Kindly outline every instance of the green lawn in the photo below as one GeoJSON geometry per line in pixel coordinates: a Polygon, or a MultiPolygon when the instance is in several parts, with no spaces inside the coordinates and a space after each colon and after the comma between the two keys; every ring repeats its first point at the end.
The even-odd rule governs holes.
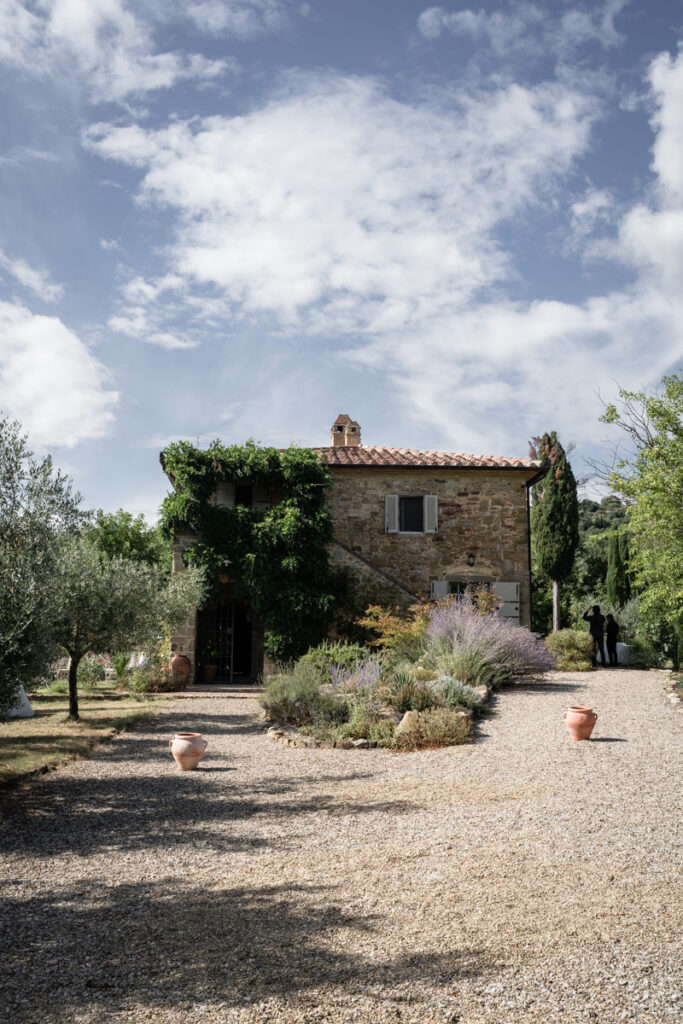
{"type": "Polygon", "coordinates": [[[0,785],[9,783],[27,774],[70,759],[86,755],[96,746],[110,738],[113,734],[155,713],[168,698],[164,695],[116,694],[110,691],[79,696],[80,721],[68,721],[68,696],[42,690],[29,695],[35,713],[34,717],[25,719],[12,719],[0,724],[0,785]]]}

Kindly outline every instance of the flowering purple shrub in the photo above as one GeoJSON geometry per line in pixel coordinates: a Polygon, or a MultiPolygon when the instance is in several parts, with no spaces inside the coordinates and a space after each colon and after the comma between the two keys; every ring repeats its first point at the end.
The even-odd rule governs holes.
{"type": "Polygon", "coordinates": [[[367,654],[363,660],[357,662],[354,666],[335,664],[329,668],[331,682],[336,688],[348,693],[357,693],[374,689],[380,680],[384,666],[384,659],[381,654],[372,652],[367,654]]]}
{"type": "Polygon", "coordinates": [[[431,610],[426,632],[427,658],[441,670],[463,682],[496,687],[516,676],[538,674],[555,667],[555,659],[536,634],[493,613],[481,614],[467,599],[454,599],[436,604],[431,610]]]}

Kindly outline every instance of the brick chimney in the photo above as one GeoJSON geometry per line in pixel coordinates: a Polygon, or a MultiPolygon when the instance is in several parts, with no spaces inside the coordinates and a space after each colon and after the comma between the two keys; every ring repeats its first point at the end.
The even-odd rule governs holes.
{"type": "Polygon", "coordinates": [[[331,447],[352,446],[361,446],[361,434],[360,425],[345,414],[340,414],[335,421],[332,427],[331,438],[331,447]]]}

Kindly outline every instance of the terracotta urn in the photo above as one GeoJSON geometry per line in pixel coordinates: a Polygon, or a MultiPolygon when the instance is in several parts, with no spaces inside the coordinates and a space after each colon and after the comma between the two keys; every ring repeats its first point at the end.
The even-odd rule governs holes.
{"type": "Polygon", "coordinates": [[[598,716],[591,708],[582,706],[571,706],[563,715],[572,740],[575,741],[586,740],[590,738],[598,716]]]}
{"type": "Polygon", "coordinates": [[[208,745],[207,741],[203,739],[200,733],[192,732],[178,732],[173,740],[169,740],[169,746],[172,754],[180,770],[184,771],[196,768],[208,745]]]}
{"type": "Polygon", "coordinates": [[[175,654],[171,659],[170,665],[173,675],[182,676],[187,684],[191,669],[191,663],[189,658],[184,654],[175,654]]]}

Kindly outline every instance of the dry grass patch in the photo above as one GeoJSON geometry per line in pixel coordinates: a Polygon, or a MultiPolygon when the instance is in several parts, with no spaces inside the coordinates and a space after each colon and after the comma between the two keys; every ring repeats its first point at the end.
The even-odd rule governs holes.
{"type": "Polygon", "coordinates": [[[0,785],[9,783],[25,775],[70,759],[87,755],[92,749],[118,732],[155,713],[167,698],[159,696],[118,695],[114,694],[83,696],[79,701],[80,721],[68,720],[68,696],[38,692],[30,696],[35,715],[31,718],[10,720],[0,724],[0,785]]]}

